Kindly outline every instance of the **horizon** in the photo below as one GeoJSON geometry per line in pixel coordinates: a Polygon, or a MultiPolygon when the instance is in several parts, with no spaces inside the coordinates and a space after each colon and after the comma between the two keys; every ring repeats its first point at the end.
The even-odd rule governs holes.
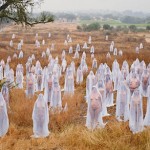
{"type": "Polygon", "coordinates": [[[60,12],[64,11],[65,12],[72,11],[70,12],[84,11],[82,12],[91,11],[112,11],[117,12],[130,11],[137,12],[150,13],[150,8],[149,10],[150,2],[149,0],[126,0],[113,0],[115,1],[109,0],[104,0],[106,1],[98,0],[75,0],[77,1],[71,0],[54,0],[56,1],[48,0],[44,0],[40,8],[39,8],[35,10],[39,12],[43,11],[60,12]],[[132,3],[130,2],[132,1],[132,3]],[[85,5],[86,3],[86,7],[85,5]]]}

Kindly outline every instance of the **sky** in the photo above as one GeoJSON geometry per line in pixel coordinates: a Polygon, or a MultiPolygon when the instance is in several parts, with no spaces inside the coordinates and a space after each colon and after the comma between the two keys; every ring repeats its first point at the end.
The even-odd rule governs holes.
{"type": "Polygon", "coordinates": [[[121,11],[128,10],[137,11],[150,12],[150,0],[44,0],[44,2],[41,6],[40,11],[69,11],[86,10],[106,10],[121,11]]]}

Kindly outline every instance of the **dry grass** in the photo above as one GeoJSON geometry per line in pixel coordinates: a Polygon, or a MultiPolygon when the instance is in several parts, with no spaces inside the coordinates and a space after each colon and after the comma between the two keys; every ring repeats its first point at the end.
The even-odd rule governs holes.
{"type": "MultiPolygon", "coordinates": [[[[0,140],[0,150],[71,150],[111,150],[149,150],[150,148],[150,129],[145,129],[144,132],[134,135],[129,131],[128,123],[118,123],[115,118],[115,107],[110,108],[109,112],[112,116],[103,118],[108,123],[104,129],[99,129],[93,132],[87,130],[85,126],[85,118],[87,106],[84,99],[85,94],[86,78],[87,74],[84,77],[84,82],[80,85],[75,85],[75,95],[71,97],[66,95],[65,97],[62,92],[63,108],[67,101],[68,104],[68,111],[57,114],[50,114],[50,121],[49,128],[51,133],[49,137],[44,139],[33,139],[30,137],[32,134],[32,112],[34,103],[37,97],[37,94],[30,100],[26,98],[24,90],[12,89],[10,93],[10,103],[11,109],[9,112],[10,127],[6,136],[0,140]]],[[[77,43],[83,44],[87,40],[89,35],[92,35],[92,40],[96,50],[95,57],[97,58],[98,64],[107,62],[110,68],[115,57],[121,65],[124,60],[127,60],[130,65],[137,57],[141,60],[144,60],[147,65],[150,61],[150,44],[146,42],[143,36],[142,37],[135,34],[127,34],[117,33],[118,35],[113,34],[109,36],[109,41],[105,41],[104,35],[102,31],[98,32],[87,33],[77,32],[76,29],[76,24],[63,24],[55,23],[41,26],[37,26],[31,29],[23,30],[19,27],[11,27],[6,29],[5,32],[0,34],[0,41],[2,41],[0,47],[0,59],[6,60],[9,55],[12,56],[19,41],[22,37],[24,39],[24,43],[27,43],[23,46],[24,58],[20,60],[12,60],[11,67],[15,70],[18,63],[25,64],[30,54],[34,53],[37,59],[41,61],[42,66],[47,65],[48,61],[40,57],[42,52],[52,43],[56,43],[56,50],[51,55],[61,57],[61,53],[63,49],[68,50],[69,46],[64,46],[63,44],[67,34],[70,34],[73,40],[72,46],[75,48],[77,43]],[[106,60],[105,56],[108,51],[110,43],[113,39],[117,48],[124,51],[123,57],[117,57],[112,56],[111,60],[106,60]],[[34,46],[34,36],[37,31],[39,34],[39,40],[46,39],[46,45],[37,50],[34,46]],[[139,55],[135,54],[135,47],[139,45],[142,41],[144,45],[144,49],[139,55]],[[15,48],[11,49],[8,45],[11,38],[12,33],[16,33],[16,38],[14,42],[15,48]],[[52,34],[52,38],[48,40],[47,37],[49,30],[52,34]]],[[[90,71],[91,63],[90,54],[87,52],[87,62],[90,71]]],[[[73,55],[66,57],[68,65],[72,60],[73,55]]],[[[63,88],[64,82],[64,73],[60,80],[61,87],[63,88]]],[[[79,64],[81,60],[75,60],[76,68],[79,64]]],[[[146,101],[144,98],[144,115],[146,110],[146,101]]]]}

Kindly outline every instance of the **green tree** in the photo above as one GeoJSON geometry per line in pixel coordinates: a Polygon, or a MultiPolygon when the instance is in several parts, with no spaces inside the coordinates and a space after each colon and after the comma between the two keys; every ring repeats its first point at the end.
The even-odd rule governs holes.
{"type": "Polygon", "coordinates": [[[83,23],[82,28],[83,31],[89,31],[87,32],[94,31],[98,31],[101,27],[99,23],[97,22],[95,22],[88,25],[84,24],[83,23]]]}
{"type": "Polygon", "coordinates": [[[129,27],[130,31],[135,32],[137,31],[137,27],[134,25],[130,25],[129,27]]]}
{"type": "Polygon", "coordinates": [[[103,27],[104,30],[110,30],[111,28],[112,27],[108,24],[104,24],[103,27]]]}
{"type": "Polygon", "coordinates": [[[150,32],[150,26],[148,26],[147,25],[146,30],[149,30],[150,32]]]}
{"type": "Polygon", "coordinates": [[[0,0],[0,18],[1,20],[5,19],[13,21],[17,23],[18,24],[33,26],[33,25],[41,23],[46,23],[54,21],[54,16],[47,12],[43,12],[38,16],[34,17],[36,16],[33,13],[33,9],[37,6],[42,4],[43,0],[10,0],[0,0]]]}

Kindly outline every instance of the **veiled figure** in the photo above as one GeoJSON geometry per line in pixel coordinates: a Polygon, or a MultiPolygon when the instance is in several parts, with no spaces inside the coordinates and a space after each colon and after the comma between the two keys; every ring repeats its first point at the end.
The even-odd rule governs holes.
{"type": "Polygon", "coordinates": [[[141,87],[142,95],[145,97],[147,97],[148,93],[147,91],[149,83],[150,77],[150,75],[147,70],[144,70],[144,71],[141,78],[141,87]]]}
{"type": "Polygon", "coordinates": [[[147,93],[148,91],[148,95],[146,96],[148,96],[147,101],[147,107],[146,114],[144,120],[144,125],[146,126],[150,126],[150,84],[148,87],[147,93]]]}
{"type": "Polygon", "coordinates": [[[102,97],[102,116],[108,116],[111,114],[108,114],[106,104],[107,104],[106,101],[106,90],[103,80],[99,79],[101,80],[98,80],[97,85],[99,91],[102,97]]]}
{"type": "Polygon", "coordinates": [[[35,90],[35,78],[33,74],[31,73],[30,72],[27,76],[26,83],[26,94],[29,98],[33,96],[34,96],[35,90]]]}
{"type": "Polygon", "coordinates": [[[81,84],[83,81],[83,72],[81,66],[79,66],[77,70],[76,78],[76,82],[77,84],[81,84]]]}
{"type": "Polygon", "coordinates": [[[137,133],[143,131],[144,127],[143,118],[143,110],[142,97],[139,89],[136,89],[133,93],[132,97],[131,98],[130,110],[129,123],[130,130],[134,133],[137,133]]]}
{"type": "Polygon", "coordinates": [[[105,81],[106,95],[106,99],[107,107],[109,107],[114,106],[113,99],[113,86],[111,78],[109,74],[108,73],[105,77],[105,81]]]}
{"type": "Polygon", "coordinates": [[[5,101],[7,107],[9,108],[9,89],[7,85],[5,83],[2,87],[1,92],[5,101]]]}
{"type": "Polygon", "coordinates": [[[127,86],[126,86],[124,81],[123,80],[120,84],[120,85],[117,91],[117,95],[116,106],[116,117],[118,121],[124,121],[124,122],[128,120],[129,118],[129,100],[130,96],[129,92],[130,92],[127,86]]]}
{"type": "Polygon", "coordinates": [[[47,77],[46,80],[44,93],[44,97],[46,102],[49,103],[51,102],[51,97],[52,89],[53,77],[51,72],[47,77]]]}
{"type": "Polygon", "coordinates": [[[23,73],[20,71],[18,71],[16,75],[16,83],[18,88],[21,89],[23,88],[23,78],[24,80],[23,73]]]}
{"type": "Polygon", "coordinates": [[[6,103],[1,92],[0,93],[0,137],[6,136],[4,135],[7,133],[9,126],[9,122],[8,118],[7,111],[6,103]]]}
{"type": "Polygon", "coordinates": [[[71,67],[68,67],[66,71],[65,82],[64,89],[65,93],[70,94],[74,94],[74,76],[73,71],[71,67]]]}
{"type": "Polygon", "coordinates": [[[87,76],[86,83],[86,98],[87,104],[90,99],[90,96],[92,88],[95,84],[96,83],[96,79],[94,74],[93,71],[90,71],[89,75],[87,76]]]}
{"type": "Polygon", "coordinates": [[[43,89],[43,76],[44,78],[42,69],[40,69],[37,71],[36,82],[36,91],[42,91],[43,89]]]}
{"type": "Polygon", "coordinates": [[[61,89],[58,81],[56,80],[55,80],[52,85],[51,99],[50,106],[55,109],[58,109],[56,108],[61,109],[62,107],[61,92],[61,89]]]}
{"type": "Polygon", "coordinates": [[[3,80],[3,68],[1,64],[0,65],[0,80],[3,80]]]}
{"type": "Polygon", "coordinates": [[[49,136],[48,123],[49,125],[49,117],[48,106],[44,99],[44,96],[41,94],[40,94],[37,99],[34,105],[32,116],[33,122],[33,131],[34,135],[31,137],[38,138],[43,138],[49,136]]]}
{"type": "Polygon", "coordinates": [[[88,129],[94,130],[95,128],[104,127],[104,124],[102,118],[102,97],[97,88],[98,87],[93,86],[92,89],[90,96],[90,99],[88,105],[87,114],[86,125],[88,129]]]}

